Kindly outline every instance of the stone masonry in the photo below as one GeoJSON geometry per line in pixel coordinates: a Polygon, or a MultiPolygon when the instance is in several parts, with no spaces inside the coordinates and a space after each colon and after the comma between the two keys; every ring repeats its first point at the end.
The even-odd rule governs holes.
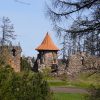
{"type": "Polygon", "coordinates": [[[3,55],[5,56],[5,60],[7,64],[8,64],[13,68],[15,72],[20,72],[21,68],[20,66],[20,62],[21,54],[22,50],[20,46],[4,46],[3,49],[3,55]]]}
{"type": "Polygon", "coordinates": [[[70,56],[68,60],[69,60],[67,71],[68,75],[75,74],[76,72],[76,74],[82,71],[87,70],[95,70],[99,68],[100,68],[100,57],[90,55],[84,52],[79,53],[81,52],[79,52],[75,54],[70,56]]]}

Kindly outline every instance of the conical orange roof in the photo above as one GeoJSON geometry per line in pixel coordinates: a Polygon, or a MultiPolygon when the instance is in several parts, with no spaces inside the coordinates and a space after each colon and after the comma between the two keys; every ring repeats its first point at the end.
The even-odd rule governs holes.
{"type": "Polygon", "coordinates": [[[49,34],[47,33],[43,41],[40,46],[39,46],[35,49],[39,51],[40,50],[58,50],[56,51],[60,50],[58,48],[53,42],[49,34]]]}

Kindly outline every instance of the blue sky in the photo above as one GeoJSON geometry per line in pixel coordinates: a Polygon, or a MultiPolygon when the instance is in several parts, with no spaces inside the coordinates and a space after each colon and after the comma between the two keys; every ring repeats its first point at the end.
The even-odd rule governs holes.
{"type": "Polygon", "coordinates": [[[20,42],[20,43],[22,47],[23,51],[22,55],[23,53],[26,56],[36,56],[37,52],[36,53],[35,49],[41,42],[46,34],[46,32],[49,32],[52,38],[55,43],[56,44],[58,45],[59,44],[57,38],[55,36],[56,33],[52,30],[52,26],[51,23],[47,17],[45,17],[45,11],[46,13],[45,4],[45,0],[21,0],[24,2],[28,2],[27,1],[31,4],[30,5],[26,5],[16,2],[13,1],[15,0],[0,0],[0,18],[4,17],[2,16],[9,17],[11,21],[14,25],[15,33],[17,36],[17,38],[15,42],[14,43],[20,42]]]}

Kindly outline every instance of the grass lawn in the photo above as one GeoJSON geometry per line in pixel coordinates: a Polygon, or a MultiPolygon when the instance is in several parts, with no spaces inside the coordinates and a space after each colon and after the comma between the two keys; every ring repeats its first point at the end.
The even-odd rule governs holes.
{"type": "Polygon", "coordinates": [[[66,79],[66,81],[65,81],[58,79],[53,79],[49,80],[51,79],[47,80],[50,87],[51,85],[53,87],[54,85],[54,87],[59,86],[62,87],[60,86],[67,87],[74,87],[83,88],[87,88],[87,89],[91,88],[91,86],[99,87],[100,85],[100,81],[99,83],[100,79],[100,73],[91,74],[93,73],[91,72],[89,73],[88,71],[87,73],[86,72],[79,74],[79,76],[74,80],[70,80],[66,79]]]}
{"type": "Polygon", "coordinates": [[[82,82],[77,81],[79,82],[75,81],[77,82],[73,81],[75,82],[72,81],[71,83],[69,80],[69,82],[58,80],[50,80],[52,81],[48,81],[49,86],[55,86],[53,87],[59,86],[70,87],[74,87],[85,88],[89,88],[90,86],[90,84],[89,84],[85,82],[86,83],[82,82]]]}
{"type": "Polygon", "coordinates": [[[48,82],[49,86],[67,86],[67,83],[64,81],[56,80],[54,81],[55,80],[51,81],[48,82]]]}
{"type": "Polygon", "coordinates": [[[72,93],[54,93],[54,100],[86,100],[84,98],[85,94],[72,93]]]}

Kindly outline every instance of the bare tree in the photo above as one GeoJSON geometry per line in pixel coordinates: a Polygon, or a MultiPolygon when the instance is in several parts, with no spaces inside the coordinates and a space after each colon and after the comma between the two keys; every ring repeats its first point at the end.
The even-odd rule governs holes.
{"type": "MultiPolygon", "coordinates": [[[[89,11],[93,10],[92,13],[94,12],[95,14],[96,12],[99,18],[100,15],[98,15],[100,12],[99,13],[100,7],[100,1],[98,0],[75,0],[77,1],[73,0],[52,0],[52,7],[51,9],[48,5],[48,12],[49,16],[52,21],[57,23],[58,21],[62,21],[64,18],[67,19],[71,16],[72,18],[73,14],[76,14],[73,16],[76,16],[77,13],[79,18],[80,15],[81,17],[83,12],[84,14],[84,11],[86,11],[86,9],[89,11]],[[78,13],[82,13],[80,14],[78,13]]],[[[100,23],[98,22],[93,24],[96,25],[94,24],[98,25],[100,23]]],[[[80,31],[85,31],[87,28],[83,30],[80,31]]],[[[67,29],[66,31],[70,32],[70,30],[68,31],[67,29]]],[[[92,31],[93,26],[91,29],[92,31]]],[[[96,15],[95,18],[97,17],[96,15]]]]}
{"type": "Polygon", "coordinates": [[[2,20],[2,25],[0,27],[2,31],[1,45],[4,45],[11,42],[12,39],[15,39],[14,30],[13,24],[11,24],[11,22],[9,18],[7,17],[3,17],[2,20]]]}
{"type": "MultiPolygon", "coordinates": [[[[69,35],[66,39],[71,41],[69,42],[72,43],[74,51],[83,50],[88,50],[86,46],[86,41],[90,39],[92,35],[92,33],[97,35],[96,33],[98,33],[98,37],[100,36],[100,0],[52,0],[51,6],[47,6],[47,14],[52,22],[56,30],[58,35],[62,36],[64,32],[65,33],[69,35]],[[67,25],[69,20],[71,20],[69,24],[71,25],[67,25]],[[65,25],[66,23],[66,27],[65,25]],[[69,38],[71,39],[68,39],[69,38]]],[[[98,49],[92,49],[92,54],[96,54],[93,51],[98,49]]],[[[98,41],[96,48],[98,48],[98,46],[100,46],[98,41]]],[[[96,41],[100,39],[96,38],[97,39],[96,41]]],[[[90,46],[92,46],[91,44],[90,46]]],[[[91,41],[92,43],[92,40],[91,41]]],[[[95,51],[96,52],[98,51],[95,51]]]]}

